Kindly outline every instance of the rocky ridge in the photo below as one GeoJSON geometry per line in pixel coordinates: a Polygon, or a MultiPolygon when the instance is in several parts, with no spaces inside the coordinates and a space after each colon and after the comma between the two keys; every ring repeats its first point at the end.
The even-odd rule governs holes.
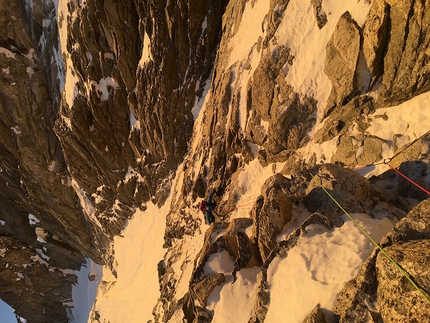
{"type": "MultiPolygon", "coordinates": [[[[308,134],[317,121],[315,117],[316,103],[312,98],[303,97],[285,82],[285,66],[293,65],[295,59],[288,48],[276,43],[275,33],[288,2],[272,3],[267,19],[266,38],[260,38],[255,49],[261,58],[245,88],[237,86],[239,71],[250,69],[251,57],[228,67],[230,49],[228,39],[234,39],[234,32],[223,34],[214,73],[211,98],[206,104],[202,120],[204,141],[189,153],[185,161],[186,172],[183,194],[192,199],[175,206],[184,209],[207,192],[215,188],[221,200],[233,205],[240,190],[235,184],[235,175],[253,159],[252,144],[258,144],[257,158],[262,165],[280,161],[285,162],[282,174],[310,180],[306,173],[297,175],[297,171],[324,163],[336,163],[351,168],[381,161],[385,140],[365,133],[373,121],[370,114],[383,119],[377,112],[379,108],[394,106],[411,98],[411,93],[417,94],[428,91],[426,59],[422,55],[428,45],[427,36],[420,37],[417,43],[408,26],[417,25],[427,20],[426,14],[421,15],[421,4],[415,3],[408,5],[394,2],[372,1],[366,24],[359,26],[348,11],[340,17],[327,48],[325,71],[333,85],[323,116],[323,126],[309,139],[308,134]],[[311,139],[320,144],[336,139],[337,148],[332,157],[317,156],[304,160],[298,149],[308,144],[311,139]],[[399,48],[403,48],[401,56],[409,66],[415,66],[411,83],[406,82],[402,91],[399,82],[403,71],[400,67],[399,48]],[[239,104],[246,104],[246,125],[241,122],[238,114],[230,112],[239,110],[239,104]],[[394,20],[404,28],[390,28],[394,20]],[[272,52],[269,44],[279,45],[272,52]]],[[[338,193],[338,171],[330,187],[336,187],[334,193],[349,210],[373,214],[385,208],[395,220],[403,218],[413,208],[406,199],[409,194],[401,188],[406,184],[390,171],[369,182],[356,174],[349,174],[354,180],[339,191],[351,191],[350,198],[338,193]],[[375,184],[384,186],[385,193],[375,189],[375,184]],[[402,183],[399,189],[394,188],[393,181],[402,183]],[[363,187],[358,192],[354,187],[363,187]]],[[[181,278],[179,273],[167,269],[160,280],[161,296],[160,303],[156,308],[156,320],[168,321],[177,305],[184,303],[184,315],[190,321],[209,321],[212,314],[201,305],[190,308],[190,300],[199,298],[192,286],[197,283],[191,278],[189,293],[182,299],[172,299],[175,288],[181,278]],[[167,281],[169,293],[165,293],[167,281]]],[[[401,144],[402,133],[393,137],[394,146],[390,163],[395,167],[400,167],[413,179],[422,183],[426,172],[428,153],[428,133],[408,146],[401,144]],[[424,163],[420,171],[413,171],[413,163],[424,163]]],[[[316,186],[308,186],[305,180],[296,184],[296,190],[287,194],[294,202],[301,203],[314,213],[330,217],[330,225],[340,225],[337,208],[316,186]]],[[[181,251],[181,237],[188,231],[181,217],[172,212],[166,221],[173,224],[166,231],[166,245],[174,248],[175,252],[167,252],[165,257],[171,259],[181,251]]],[[[266,289],[263,278],[251,322],[263,322],[270,291],[266,289]]],[[[224,17],[225,30],[234,30],[237,21],[232,18],[232,10],[246,5],[230,1],[224,17]]],[[[217,242],[207,240],[202,250],[220,250],[217,242]]],[[[207,294],[220,280],[202,277],[212,282],[203,293],[207,294]]],[[[260,213],[262,201],[258,200],[249,215],[260,213]]],[[[232,260],[237,263],[238,253],[229,251],[232,260]]],[[[250,243],[256,246],[255,236],[248,236],[250,243]]],[[[278,250],[279,245],[273,244],[270,250],[278,250]]],[[[202,221],[195,214],[194,221],[202,221]]],[[[195,271],[202,264],[194,264],[195,271]]],[[[328,165],[325,169],[338,168],[328,165]]],[[[325,175],[332,176],[329,170],[325,175]]],[[[224,222],[229,219],[223,215],[224,222]]],[[[418,195],[417,189],[411,189],[418,195]]]]}

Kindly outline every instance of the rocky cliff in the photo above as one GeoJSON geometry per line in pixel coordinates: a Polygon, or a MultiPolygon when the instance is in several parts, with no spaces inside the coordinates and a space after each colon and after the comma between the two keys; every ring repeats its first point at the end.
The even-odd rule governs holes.
{"type": "MultiPolygon", "coordinates": [[[[63,269],[78,269],[87,257],[114,270],[113,237],[120,234],[137,208],[144,209],[149,202],[162,206],[170,194],[176,196],[166,217],[165,256],[160,263],[160,297],[154,308],[154,321],[167,323],[179,309],[187,321],[210,321],[213,314],[205,308],[209,292],[226,279],[220,274],[205,277],[201,271],[210,254],[226,249],[236,265],[234,271],[259,265],[259,293],[250,322],[264,321],[270,296],[265,275],[272,260],[286,254],[309,223],[322,223],[325,227],[342,226],[341,213],[323,194],[306,170],[317,172],[338,198],[351,211],[371,214],[381,208],[401,220],[382,243],[406,259],[427,243],[425,216],[421,227],[394,239],[397,228],[411,225],[418,209],[405,216],[418,202],[428,197],[391,171],[368,180],[346,169],[361,165],[381,163],[384,158],[409,177],[425,186],[429,150],[427,129],[416,129],[414,138],[400,132],[387,139],[369,130],[388,118],[386,111],[429,91],[430,12],[426,1],[361,0],[364,16],[327,5],[329,1],[310,1],[306,6],[320,35],[330,35],[319,53],[315,39],[315,55],[323,57],[321,71],[305,65],[308,54],[285,36],[285,30],[300,34],[292,26],[290,15],[298,4],[294,1],[223,1],[50,1],[1,1],[0,37],[1,86],[0,167],[0,297],[29,322],[69,322],[67,306],[76,277],[63,269]],[[238,184],[238,174],[254,160],[277,174],[267,180],[248,215],[231,219],[227,211],[208,229],[204,245],[192,265],[190,278],[172,269],[186,246],[183,239],[202,230],[200,214],[186,211],[213,189],[218,200],[232,206],[244,192],[238,184]],[[281,243],[276,238],[293,217],[293,205],[303,205],[313,214],[281,243]],[[189,279],[189,291],[179,296],[174,291],[183,279],[189,279]],[[228,233],[214,241],[213,233],[222,227],[228,233]],[[173,180],[181,177],[179,189],[172,189],[173,180]]],[[[346,322],[362,317],[399,321],[417,313],[414,306],[394,305],[385,281],[397,278],[376,252],[366,261],[359,276],[342,292],[333,312],[346,322]],[[363,305],[362,297],[368,298],[375,308],[363,305]]],[[[412,273],[423,289],[430,288],[424,273],[412,273]]],[[[420,296],[408,294],[408,304],[415,304],[420,296]]],[[[303,47],[309,44],[303,31],[303,47]]],[[[408,285],[397,287],[407,293],[408,285]]]]}

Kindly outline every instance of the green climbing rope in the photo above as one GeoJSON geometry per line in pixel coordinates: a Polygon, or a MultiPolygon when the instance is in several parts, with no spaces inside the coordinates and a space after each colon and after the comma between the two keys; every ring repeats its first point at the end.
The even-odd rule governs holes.
{"type": "MultiPolygon", "coordinates": [[[[394,265],[412,284],[415,288],[426,300],[430,305],[430,297],[418,286],[407,272],[387,253],[371,236],[343,207],[340,204],[323,186],[321,180],[319,185],[330,198],[347,216],[362,232],[383,254],[390,262],[394,264],[394,265]]],[[[309,173],[314,180],[315,176],[309,172],[309,173]]]]}

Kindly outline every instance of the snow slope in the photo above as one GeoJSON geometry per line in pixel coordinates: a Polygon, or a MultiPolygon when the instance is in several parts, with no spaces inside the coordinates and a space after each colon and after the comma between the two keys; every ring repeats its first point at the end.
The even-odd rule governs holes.
{"type": "Polygon", "coordinates": [[[162,247],[164,242],[165,220],[170,204],[169,199],[161,209],[151,203],[145,212],[137,211],[122,234],[114,239],[115,263],[114,268],[116,272],[116,278],[108,267],[103,267],[103,277],[98,290],[97,299],[93,310],[98,312],[102,320],[106,319],[113,323],[117,322],[140,323],[152,319],[152,310],[158,299],[159,291],[157,265],[162,258],[165,252],[162,247]]]}

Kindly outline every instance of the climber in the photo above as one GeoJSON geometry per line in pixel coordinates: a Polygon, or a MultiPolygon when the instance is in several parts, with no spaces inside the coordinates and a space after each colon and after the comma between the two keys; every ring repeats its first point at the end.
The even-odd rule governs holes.
{"type": "Polygon", "coordinates": [[[216,220],[213,214],[212,213],[216,205],[216,203],[212,201],[214,192],[213,190],[209,195],[208,199],[206,200],[201,201],[200,206],[199,205],[200,210],[200,212],[201,210],[205,217],[205,223],[209,225],[216,220]]]}

